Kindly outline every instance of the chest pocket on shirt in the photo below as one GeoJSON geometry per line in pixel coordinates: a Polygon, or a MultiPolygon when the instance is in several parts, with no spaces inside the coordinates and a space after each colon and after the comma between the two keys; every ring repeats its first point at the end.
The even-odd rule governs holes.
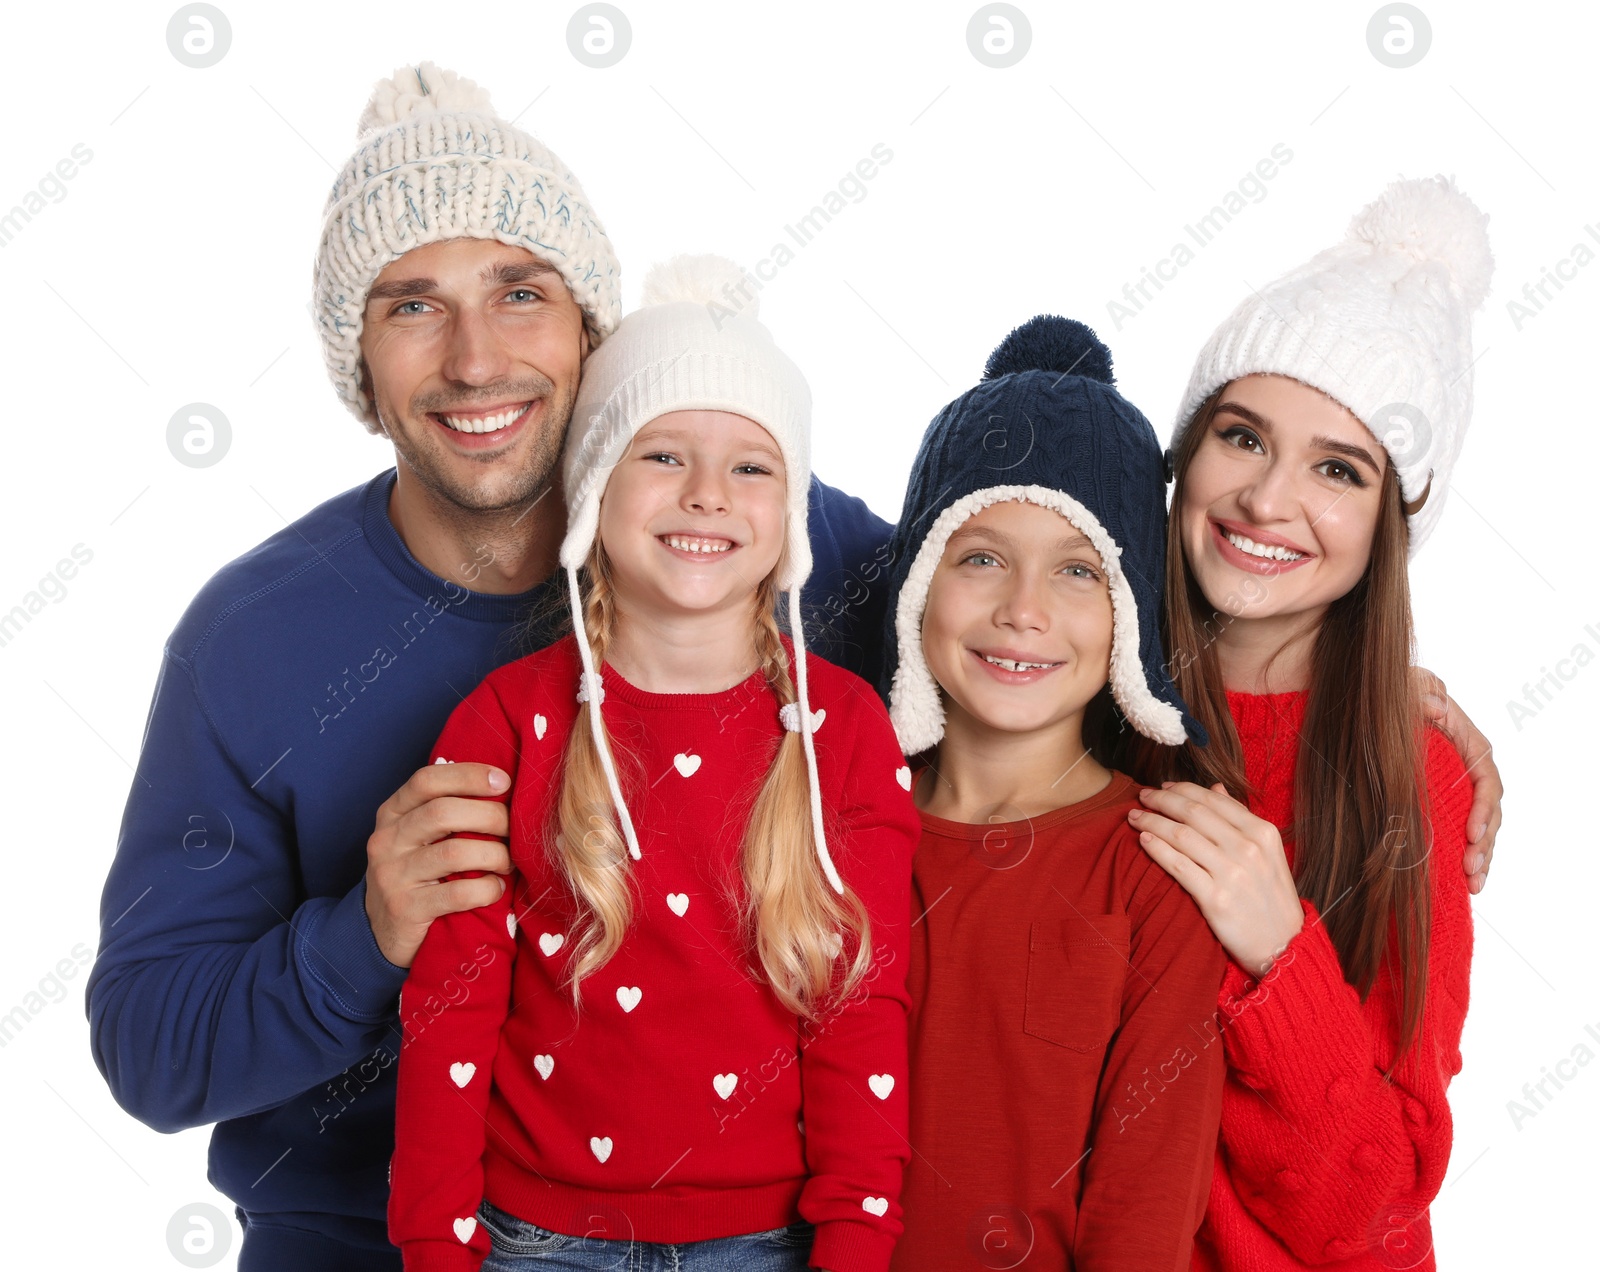
{"type": "Polygon", "coordinates": [[[1023,1027],[1026,1033],[1080,1053],[1102,1050],[1120,1023],[1122,993],[1129,966],[1129,920],[1125,914],[1069,917],[1035,921],[1031,923],[1023,1027]]]}

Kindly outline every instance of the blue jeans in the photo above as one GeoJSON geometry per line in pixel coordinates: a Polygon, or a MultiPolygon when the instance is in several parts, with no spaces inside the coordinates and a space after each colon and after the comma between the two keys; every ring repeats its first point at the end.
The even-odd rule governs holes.
{"type": "Polygon", "coordinates": [[[476,1215],[491,1238],[492,1249],[481,1265],[481,1272],[541,1272],[545,1269],[563,1269],[575,1272],[805,1272],[814,1235],[813,1225],[801,1222],[769,1231],[680,1244],[669,1244],[570,1236],[556,1233],[505,1212],[484,1199],[476,1215]]]}

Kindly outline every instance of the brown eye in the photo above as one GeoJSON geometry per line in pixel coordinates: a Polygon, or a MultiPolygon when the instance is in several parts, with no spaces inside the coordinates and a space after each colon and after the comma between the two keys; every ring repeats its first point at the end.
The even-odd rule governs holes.
{"type": "Polygon", "coordinates": [[[1259,453],[1265,450],[1257,435],[1249,429],[1239,425],[1235,425],[1222,430],[1218,435],[1224,442],[1239,449],[1254,450],[1259,453]]]}

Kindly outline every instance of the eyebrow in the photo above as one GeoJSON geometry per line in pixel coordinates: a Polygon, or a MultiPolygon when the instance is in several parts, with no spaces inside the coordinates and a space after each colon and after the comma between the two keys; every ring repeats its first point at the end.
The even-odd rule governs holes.
{"type": "MultiPolygon", "coordinates": [[[[952,533],[947,541],[947,547],[970,539],[988,539],[1009,546],[1015,546],[1016,540],[1009,535],[995,528],[966,526],[959,528],[952,533]]],[[[1093,547],[1092,542],[1082,532],[1059,539],[1053,546],[1053,550],[1067,550],[1079,547],[1093,547]]]]}
{"type": "MultiPolygon", "coordinates": [[[[486,266],[479,274],[480,281],[489,287],[529,281],[545,274],[558,273],[557,267],[537,258],[530,261],[500,261],[486,266]]],[[[369,305],[373,300],[405,299],[440,291],[440,284],[429,276],[394,280],[376,284],[368,292],[369,305]]]]}
{"type": "MultiPolygon", "coordinates": [[[[1318,450],[1329,451],[1363,462],[1377,476],[1381,476],[1381,468],[1370,452],[1361,446],[1318,434],[1311,439],[1311,447],[1318,450]]],[[[1253,410],[1235,402],[1225,401],[1216,407],[1216,413],[1227,411],[1240,416],[1259,429],[1269,433],[1273,430],[1271,422],[1253,410]]]]}

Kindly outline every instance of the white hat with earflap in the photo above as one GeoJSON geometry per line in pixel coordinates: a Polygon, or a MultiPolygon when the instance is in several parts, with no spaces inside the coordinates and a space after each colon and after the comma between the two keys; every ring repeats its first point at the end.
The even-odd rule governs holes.
{"type": "Polygon", "coordinates": [[[625,456],[635,436],[650,420],[675,411],[708,410],[740,414],[764,428],[777,443],[786,467],[786,563],[777,587],[786,593],[798,704],[784,704],[778,715],[785,728],[801,734],[807,764],[814,838],[821,868],[836,893],[844,890],[827,848],[815,754],[800,606],[801,586],[813,566],[806,521],[810,476],[809,438],[811,398],[805,378],[758,321],[754,284],[736,263],[715,255],[684,255],[653,267],[644,280],[642,302],[586,360],[563,456],[563,479],[569,527],[560,549],[583,672],[577,699],[588,703],[590,724],[630,856],[640,858],[638,842],[601,726],[603,687],[585,630],[578,570],[587,559],[597,535],[601,499],[613,467],[625,456]]]}

